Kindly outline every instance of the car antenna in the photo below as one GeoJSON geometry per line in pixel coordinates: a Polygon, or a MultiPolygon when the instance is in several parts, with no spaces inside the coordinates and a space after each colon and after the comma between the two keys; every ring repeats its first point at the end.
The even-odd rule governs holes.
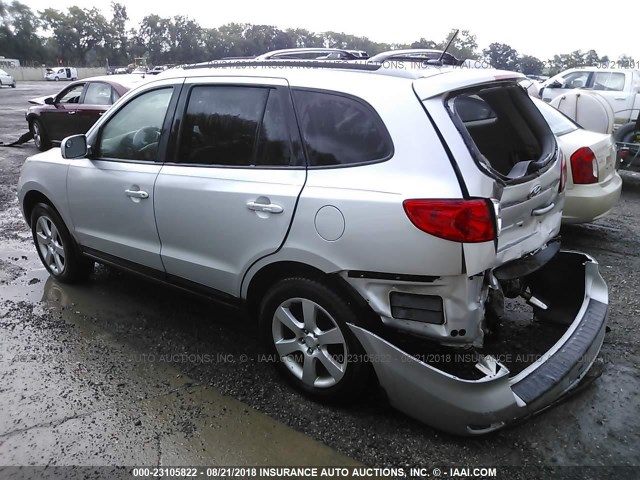
{"type": "Polygon", "coordinates": [[[443,58],[445,54],[448,50],[452,43],[455,39],[457,36],[459,32],[459,29],[457,29],[452,37],[449,41],[445,48],[438,59],[438,62],[441,66],[443,58]]]}

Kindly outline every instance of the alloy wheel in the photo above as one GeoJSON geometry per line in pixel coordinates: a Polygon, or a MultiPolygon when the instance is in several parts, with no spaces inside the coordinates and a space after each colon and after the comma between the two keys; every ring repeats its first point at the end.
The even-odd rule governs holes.
{"type": "Polygon", "coordinates": [[[296,378],[309,387],[322,388],[328,388],[337,384],[344,376],[347,366],[348,349],[346,340],[335,319],[323,308],[318,304],[308,299],[302,298],[292,298],[281,303],[275,311],[272,322],[272,331],[273,341],[277,352],[284,364],[296,378]]]}
{"type": "Polygon", "coordinates": [[[59,275],[63,273],[65,268],[65,254],[63,242],[60,233],[51,219],[45,216],[38,217],[36,225],[36,236],[39,249],[45,264],[54,274],[59,275]]]}

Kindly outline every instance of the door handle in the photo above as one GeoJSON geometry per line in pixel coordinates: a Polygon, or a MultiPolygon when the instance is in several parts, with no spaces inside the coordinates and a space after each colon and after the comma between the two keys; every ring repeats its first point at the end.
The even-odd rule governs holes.
{"type": "Polygon", "coordinates": [[[626,98],[624,97],[614,97],[615,100],[626,100],[626,98]]]}
{"type": "Polygon", "coordinates": [[[541,216],[547,213],[552,210],[555,206],[555,202],[554,204],[553,202],[548,205],[544,207],[539,208],[532,211],[532,216],[541,216]]]}
{"type": "Polygon", "coordinates": [[[149,195],[146,191],[138,190],[133,190],[127,189],[126,191],[125,189],[125,194],[130,197],[136,198],[145,199],[149,197],[149,195]]]}
{"type": "Polygon", "coordinates": [[[76,111],[69,111],[68,113],[69,115],[73,115],[77,113],[76,111]]]}
{"type": "Polygon", "coordinates": [[[284,210],[282,206],[275,204],[270,204],[258,203],[250,200],[247,204],[247,208],[253,211],[270,213],[277,214],[282,213],[284,210]]]}

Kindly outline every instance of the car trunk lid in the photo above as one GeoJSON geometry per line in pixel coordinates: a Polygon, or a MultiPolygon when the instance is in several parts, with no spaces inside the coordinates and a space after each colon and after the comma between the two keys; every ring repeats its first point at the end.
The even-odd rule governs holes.
{"type": "MultiPolygon", "coordinates": [[[[451,152],[451,160],[459,173],[459,180],[467,197],[491,198],[494,202],[499,233],[495,242],[463,244],[467,274],[476,274],[541,248],[559,232],[564,195],[560,192],[561,164],[562,154],[548,125],[522,88],[512,79],[494,81],[470,85],[459,90],[422,99],[427,111],[433,118],[451,152]]],[[[420,89],[414,88],[419,97],[420,89]]]]}

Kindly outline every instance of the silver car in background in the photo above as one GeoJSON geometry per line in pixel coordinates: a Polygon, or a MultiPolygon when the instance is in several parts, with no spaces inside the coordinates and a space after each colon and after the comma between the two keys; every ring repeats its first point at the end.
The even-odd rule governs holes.
{"type": "Polygon", "coordinates": [[[316,399],[344,401],[356,397],[375,379],[396,408],[435,427],[462,435],[483,434],[541,410],[571,391],[588,371],[601,346],[605,330],[608,294],[595,261],[583,253],[559,251],[559,233],[566,180],[566,163],[546,122],[518,83],[523,76],[507,72],[445,68],[412,70],[373,63],[300,62],[251,60],[171,69],[122,97],[86,134],[66,138],[60,147],[26,160],[18,187],[20,203],[42,261],[55,279],[71,282],[86,278],[98,260],[243,307],[256,321],[280,371],[292,385],[316,399]],[[565,324],[567,330],[541,358],[514,376],[494,356],[481,356],[468,375],[408,354],[396,338],[419,338],[424,346],[436,344],[459,351],[482,348],[486,337],[498,328],[504,296],[525,298],[538,318],[565,324]]]}

